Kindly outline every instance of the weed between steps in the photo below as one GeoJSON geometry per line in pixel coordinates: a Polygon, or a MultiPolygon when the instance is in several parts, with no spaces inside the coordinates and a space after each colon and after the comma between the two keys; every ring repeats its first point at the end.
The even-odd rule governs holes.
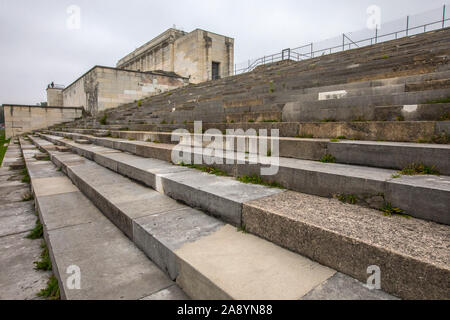
{"type": "Polygon", "coordinates": [[[39,218],[37,218],[35,225],[35,226],[29,233],[26,237],[28,239],[34,240],[39,239],[43,237],[43,226],[41,223],[39,218]]]}
{"type": "Polygon", "coordinates": [[[359,198],[355,195],[351,194],[345,195],[347,194],[338,194],[337,197],[338,200],[344,203],[353,204],[357,204],[359,200],[359,198]]]}
{"type": "MultiPolygon", "coordinates": [[[[388,202],[384,202],[384,205],[380,208],[371,207],[374,209],[376,209],[382,212],[384,216],[399,216],[405,218],[411,218],[411,216],[405,213],[406,212],[402,209],[394,207],[388,202]]],[[[364,202],[366,201],[362,200],[357,196],[353,194],[338,194],[335,196],[340,202],[348,204],[355,205],[359,205],[361,201],[364,202]]],[[[384,200],[384,195],[380,194],[378,195],[383,197],[384,200]]],[[[367,205],[362,205],[365,206],[367,205]]]]}
{"type": "Polygon", "coordinates": [[[52,275],[49,279],[47,283],[47,288],[41,290],[37,295],[37,296],[41,297],[46,298],[49,300],[59,300],[60,298],[60,291],[58,281],[54,275],[52,275]]]}
{"type": "Polygon", "coordinates": [[[38,261],[33,262],[35,266],[35,270],[46,271],[52,271],[52,265],[49,254],[49,251],[45,241],[41,241],[41,247],[42,251],[40,256],[40,260],[38,261]]]}
{"type": "Polygon", "coordinates": [[[329,154],[325,154],[321,159],[320,161],[323,163],[336,163],[336,159],[333,155],[329,154]]]}
{"type": "MultiPolygon", "coordinates": [[[[273,188],[286,189],[278,183],[274,182],[266,182],[262,180],[262,178],[256,175],[249,176],[245,175],[246,176],[236,177],[235,179],[243,183],[248,184],[252,184],[261,185],[273,188]]],[[[230,175],[224,171],[219,169],[192,164],[186,164],[183,162],[177,164],[184,167],[198,170],[206,173],[211,174],[218,176],[222,176],[229,177],[230,175]]]]}
{"type": "Polygon", "coordinates": [[[428,166],[421,163],[417,164],[413,163],[407,166],[400,171],[399,172],[400,175],[410,175],[408,176],[417,175],[433,175],[440,176],[440,174],[439,170],[437,170],[435,166],[428,166]]]}
{"type": "Polygon", "coordinates": [[[446,103],[450,103],[450,97],[445,97],[447,98],[443,98],[434,100],[429,100],[424,103],[425,104],[437,104],[446,103]]]}
{"type": "Polygon", "coordinates": [[[296,138],[297,138],[307,139],[305,138],[310,139],[314,138],[314,135],[310,134],[304,134],[302,135],[297,135],[296,138]]]}
{"type": "Polygon", "coordinates": [[[237,228],[237,232],[240,232],[246,234],[248,233],[246,229],[246,225],[243,225],[237,228]]]}
{"type": "Polygon", "coordinates": [[[206,173],[211,174],[218,176],[229,176],[227,172],[215,168],[192,164],[186,164],[183,162],[182,162],[178,164],[180,165],[180,166],[198,170],[206,173]]]}
{"type": "MultiPolygon", "coordinates": [[[[23,178],[21,180],[22,183],[30,183],[30,177],[28,173],[27,169],[22,169],[21,173],[23,176],[23,178]]],[[[28,200],[23,200],[26,201],[30,201],[28,200]]]]}
{"type": "Polygon", "coordinates": [[[249,176],[245,175],[246,176],[237,177],[236,180],[246,184],[252,184],[261,185],[273,188],[285,189],[283,186],[278,183],[274,182],[267,182],[263,181],[261,177],[256,175],[249,176]]]}
{"type": "Polygon", "coordinates": [[[403,209],[392,207],[391,203],[385,203],[384,207],[382,208],[381,209],[385,216],[395,216],[395,215],[403,217],[408,219],[412,217],[408,215],[407,215],[403,209]]]}

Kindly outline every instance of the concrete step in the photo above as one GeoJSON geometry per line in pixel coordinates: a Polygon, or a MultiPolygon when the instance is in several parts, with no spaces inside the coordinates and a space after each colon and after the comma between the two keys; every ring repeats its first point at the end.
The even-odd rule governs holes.
{"type": "MultiPolygon", "coordinates": [[[[283,122],[314,122],[321,121],[325,119],[332,119],[335,121],[354,121],[358,119],[363,119],[366,121],[371,121],[376,120],[380,111],[375,107],[382,106],[405,106],[404,116],[414,117],[413,120],[425,120],[422,115],[429,109],[435,110],[434,113],[437,121],[442,115],[441,110],[433,106],[426,105],[427,101],[432,101],[437,99],[448,98],[450,94],[450,89],[445,89],[431,90],[416,92],[407,92],[392,94],[353,96],[347,97],[341,93],[336,93],[337,97],[329,99],[325,97],[335,97],[330,93],[323,93],[324,97],[319,96],[315,101],[307,101],[299,100],[292,102],[286,104],[283,110],[283,122]],[[419,108],[419,105],[425,104],[419,108]],[[407,105],[409,109],[405,109],[407,105]],[[427,109],[423,111],[420,109],[427,109]]],[[[448,112],[447,108],[442,112],[448,112]]]]}
{"type": "Polygon", "coordinates": [[[292,191],[244,204],[243,221],[250,232],[315,260],[325,265],[341,270],[354,277],[361,279],[366,276],[366,270],[361,269],[361,265],[376,266],[381,270],[382,287],[407,299],[449,299],[450,273],[450,256],[448,250],[450,227],[416,219],[407,219],[400,217],[387,218],[372,210],[363,208],[356,210],[350,205],[331,200],[293,192],[292,191]]]}
{"type": "MultiPolygon", "coordinates": [[[[336,159],[336,163],[352,164],[400,170],[413,163],[422,163],[431,167],[435,167],[442,175],[450,175],[450,145],[425,144],[393,142],[379,142],[348,140],[342,138],[337,141],[328,139],[286,138],[282,137],[277,139],[279,146],[279,156],[289,158],[320,161],[327,153],[333,155],[336,159]]],[[[184,135],[180,133],[133,131],[111,131],[106,132],[103,137],[119,138],[127,140],[151,142],[155,141],[165,144],[178,144],[184,135]],[[173,136],[181,137],[176,141],[172,141],[173,136]]],[[[69,137],[82,137],[86,139],[93,139],[89,135],[98,136],[98,132],[105,132],[93,129],[72,129],[71,131],[65,130],[66,134],[56,131],[49,131],[54,135],[69,137]]],[[[249,136],[231,136],[233,143],[231,148],[224,137],[223,142],[224,150],[230,150],[237,151],[238,144],[237,139],[246,139],[246,151],[250,151],[248,147],[249,136]]],[[[199,135],[191,134],[191,144],[197,136],[201,139],[203,147],[207,147],[211,143],[213,136],[207,134],[199,135]]],[[[268,145],[273,145],[272,139],[269,138],[268,145]]]]}
{"type": "Polygon", "coordinates": [[[44,229],[44,235],[52,261],[53,271],[58,280],[62,299],[73,300],[122,300],[151,299],[159,297],[163,295],[165,299],[185,299],[186,295],[154,264],[118,229],[88,200],[72,182],[49,161],[36,161],[34,155],[43,153],[22,139],[21,140],[28,171],[30,176],[37,209],[44,229]],[[81,285],[79,290],[69,287],[69,277],[74,273],[67,268],[73,266],[80,267],[81,285]]]}
{"type": "MultiPolygon", "coordinates": [[[[392,298],[377,291],[360,290],[362,285],[355,280],[298,256],[253,236],[239,233],[235,229],[194,209],[184,208],[175,209],[157,195],[147,195],[146,188],[79,156],[55,152],[51,143],[34,137],[34,142],[50,152],[52,161],[59,166],[106,212],[114,212],[110,216],[127,232],[131,232],[134,241],[162,268],[172,275],[192,298],[218,298],[287,299],[368,298],[367,293],[372,294],[369,299],[392,298]]],[[[272,195],[243,203],[245,227],[264,238],[272,240],[293,251],[304,250],[314,261],[325,261],[340,271],[357,276],[360,281],[367,281],[368,266],[378,265],[381,269],[381,286],[401,297],[413,299],[448,298],[448,253],[445,246],[449,233],[449,227],[412,218],[386,217],[378,211],[342,204],[336,200],[290,192],[278,192],[272,195]],[[345,258],[343,262],[335,252],[334,247],[343,249],[336,250],[345,258]],[[299,229],[300,221],[311,229],[299,229]],[[309,222],[299,218],[312,214],[309,222]],[[296,221],[282,220],[285,216],[289,218],[296,217],[296,221]],[[332,245],[327,244],[328,238],[334,241],[332,245]],[[336,226],[331,232],[328,224],[336,226]],[[283,234],[289,234],[293,238],[287,239],[283,234]],[[307,246],[311,240],[314,246],[307,246]],[[270,206],[273,201],[278,206],[270,206]],[[267,211],[272,207],[278,210],[267,211]],[[310,239],[319,239],[319,243],[310,239]]],[[[158,161],[151,159],[145,159],[97,147],[97,152],[94,157],[99,164],[108,157],[123,158],[123,165],[109,163],[108,168],[130,177],[131,166],[138,164],[141,168],[141,175],[150,168],[158,168],[158,161]]],[[[227,184],[227,177],[213,182],[217,188],[222,183],[227,184]]],[[[166,193],[165,184],[162,180],[158,190],[166,193]]],[[[209,187],[206,180],[203,188],[209,187]]]]}
{"type": "MultiPolygon", "coordinates": [[[[208,165],[225,171],[230,175],[238,177],[258,175],[266,182],[278,184],[290,190],[326,197],[334,197],[340,195],[352,195],[357,197],[360,204],[380,209],[389,203],[395,207],[400,208],[410,215],[419,218],[445,224],[450,224],[450,177],[422,175],[396,177],[397,171],[377,168],[285,158],[261,157],[250,164],[247,154],[234,154],[223,157],[209,158],[210,163],[224,163],[208,165]],[[272,176],[261,176],[262,169],[273,165],[278,171],[272,176]]],[[[177,169],[167,163],[172,161],[173,145],[157,144],[109,138],[92,138],[93,143],[100,146],[96,147],[83,146],[58,136],[41,135],[53,143],[65,145],[77,153],[93,160],[99,157],[102,164],[132,178],[152,186],[158,189],[158,170],[151,166],[130,165],[129,161],[135,161],[140,164],[144,159],[138,157],[154,158],[165,161],[164,173],[174,173],[162,177],[162,181],[166,183],[163,187],[176,198],[197,206],[197,205],[229,222],[239,225],[241,221],[241,209],[230,210],[230,204],[242,204],[244,195],[247,202],[250,197],[263,197],[269,194],[252,188],[248,189],[234,186],[231,179],[224,191],[213,187],[202,187],[208,180],[212,182],[220,179],[216,177],[196,178],[195,172],[185,172],[186,168],[179,168],[179,175],[172,172],[177,169]],[[226,197],[228,202],[218,204],[201,198],[200,194],[217,194],[217,192],[232,193],[226,197]],[[118,156],[113,153],[118,150],[129,153],[118,156]],[[120,171],[123,164],[128,170],[120,171]],[[191,193],[196,189],[197,196],[191,193]]],[[[194,163],[194,157],[201,154],[186,150],[187,163],[194,163]]]]}
{"type": "MultiPolygon", "coordinates": [[[[312,136],[316,138],[326,138],[330,139],[342,136],[353,140],[376,141],[409,142],[448,143],[450,135],[450,121],[364,121],[362,122],[306,122],[302,123],[296,122],[291,123],[281,122],[277,122],[265,123],[261,122],[249,123],[202,123],[203,130],[216,129],[223,132],[228,129],[236,130],[241,129],[245,131],[252,129],[258,130],[265,129],[269,130],[278,128],[280,137],[312,136]]],[[[185,124],[131,125],[119,130],[140,131],[151,131],[172,132],[180,128],[189,130],[190,132],[194,131],[194,123],[187,123],[185,124]]],[[[118,130],[113,127],[86,126],[81,129],[87,129],[118,130]]]]}
{"type": "Polygon", "coordinates": [[[328,291],[328,299],[332,294],[342,298],[377,299],[396,299],[380,291],[369,291],[360,283],[353,279],[254,236],[239,232],[233,227],[203,213],[173,200],[164,195],[149,189],[78,155],[63,153],[55,151],[55,146],[38,138],[33,138],[35,143],[50,153],[52,160],[103,212],[113,222],[162,269],[173,279],[194,299],[266,299],[270,300],[312,298],[323,298],[324,288],[334,288],[328,291]]]}

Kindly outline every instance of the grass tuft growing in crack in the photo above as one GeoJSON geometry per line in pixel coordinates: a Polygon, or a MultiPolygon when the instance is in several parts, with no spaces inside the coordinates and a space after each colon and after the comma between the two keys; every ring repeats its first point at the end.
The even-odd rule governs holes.
{"type": "Polygon", "coordinates": [[[344,203],[353,204],[357,204],[359,199],[358,198],[356,195],[350,194],[338,194],[337,197],[338,200],[344,203]]]}
{"type": "Polygon", "coordinates": [[[36,221],[35,227],[32,229],[26,237],[27,239],[31,239],[33,240],[38,239],[43,237],[43,226],[38,218],[36,221]]]}
{"type": "Polygon", "coordinates": [[[242,225],[237,228],[237,232],[243,233],[246,234],[248,233],[246,229],[246,225],[242,225]]]}
{"type": "Polygon", "coordinates": [[[254,184],[261,185],[273,188],[285,189],[281,184],[274,182],[267,182],[263,181],[261,177],[256,175],[249,176],[245,175],[246,176],[237,177],[236,179],[241,182],[247,184],[254,184]]]}
{"type": "Polygon", "coordinates": [[[34,200],[34,195],[30,192],[25,193],[22,197],[22,201],[25,202],[31,201],[34,200]]]}
{"type": "Polygon", "coordinates": [[[37,295],[39,297],[47,298],[49,300],[59,300],[60,298],[60,291],[58,281],[54,275],[52,275],[48,281],[47,284],[47,288],[41,290],[37,295]]]}
{"type": "Polygon", "coordinates": [[[22,183],[30,183],[30,177],[28,173],[27,169],[22,169],[21,174],[22,175],[23,175],[22,179],[21,180],[22,183]]]}
{"type": "Polygon", "coordinates": [[[200,166],[202,165],[190,164],[186,164],[183,162],[182,162],[178,165],[185,167],[198,170],[206,173],[211,174],[218,176],[229,176],[228,173],[222,170],[210,167],[200,166]]]}
{"type": "Polygon", "coordinates": [[[323,163],[336,163],[336,159],[333,155],[329,154],[325,154],[321,159],[320,161],[323,163]]]}
{"type": "Polygon", "coordinates": [[[42,241],[41,245],[42,251],[40,256],[40,260],[38,261],[33,262],[35,266],[35,270],[48,271],[52,271],[52,265],[51,260],[49,255],[49,251],[45,241],[42,241]]]}
{"type": "Polygon", "coordinates": [[[435,175],[439,176],[440,174],[439,170],[437,170],[435,166],[428,166],[421,163],[417,164],[413,163],[408,165],[399,172],[399,174],[406,175],[435,175]]]}
{"type": "Polygon", "coordinates": [[[384,207],[382,208],[381,209],[385,216],[396,216],[394,215],[400,216],[406,218],[411,218],[411,216],[407,215],[403,209],[393,207],[391,204],[392,203],[385,203],[384,207]]]}

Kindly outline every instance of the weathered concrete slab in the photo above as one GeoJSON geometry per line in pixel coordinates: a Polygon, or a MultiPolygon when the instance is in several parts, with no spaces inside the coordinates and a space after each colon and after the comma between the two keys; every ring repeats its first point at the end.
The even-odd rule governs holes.
{"type": "Polygon", "coordinates": [[[207,216],[203,212],[190,208],[185,207],[178,210],[168,211],[134,220],[133,223],[133,237],[134,241],[159,267],[167,272],[172,279],[176,279],[179,274],[179,261],[174,251],[182,246],[183,244],[197,240],[214,232],[219,228],[224,226],[224,223],[214,218],[207,216]]]}
{"type": "Polygon", "coordinates": [[[152,294],[170,286],[172,282],[131,243],[119,230],[108,221],[104,221],[100,223],[94,223],[78,225],[72,227],[50,231],[48,237],[52,247],[52,252],[61,277],[61,281],[65,283],[69,275],[65,273],[68,266],[75,265],[80,266],[82,278],[81,283],[82,290],[65,290],[65,299],[112,299],[117,300],[128,299],[138,299],[152,294]]]}
{"type": "Polygon", "coordinates": [[[23,197],[30,192],[30,188],[26,185],[22,184],[18,185],[12,186],[0,186],[0,203],[15,202],[19,202],[23,201],[23,197]]]}
{"type": "Polygon", "coordinates": [[[298,299],[333,275],[335,271],[320,265],[305,258],[254,236],[240,233],[234,227],[226,226],[214,233],[195,242],[186,244],[176,251],[177,255],[187,262],[187,264],[181,264],[180,275],[177,281],[190,296],[210,299],[215,295],[202,288],[203,279],[216,279],[216,286],[227,295],[234,299],[259,299],[263,300],[272,299],[289,300],[298,299]],[[197,274],[201,274],[202,278],[191,279],[194,275],[191,268],[197,269],[197,274]],[[189,287],[189,283],[195,283],[189,287]]]}
{"type": "Polygon", "coordinates": [[[2,204],[0,214],[0,238],[5,236],[22,233],[26,232],[30,230],[34,227],[36,219],[34,205],[32,201],[27,202],[2,204]]]}
{"type": "Polygon", "coordinates": [[[290,249],[365,282],[368,278],[367,268],[373,265],[380,266],[382,279],[381,284],[384,290],[408,299],[449,299],[450,254],[448,250],[450,235],[450,227],[413,218],[408,219],[396,216],[387,217],[381,212],[369,209],[341,203],[336,200],[316,197],[294,192],[287,192],[244,204],[243,221],[250,232],[290,249]]]}
{"type": "Polygon", "coordinates": [[[26,233],[22,233],[0,238],[0,300],[28,300],[35,299],[38,292],[42,289],[46,287],[50,272],[35,271],[33,262],[39,260],[41,252],[41,240],[30,240],[25,238],[26,233]]]}

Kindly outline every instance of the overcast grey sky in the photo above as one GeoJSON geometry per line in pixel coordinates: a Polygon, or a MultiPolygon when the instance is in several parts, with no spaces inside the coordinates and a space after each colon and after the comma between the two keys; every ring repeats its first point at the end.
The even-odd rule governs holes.
{"type": "Polygon", "coordinates": [[[36,104],[41,101],[46,101],[45,86],[52,81],[59,84],[68,85],[94,65],[114,66],[120,58],[172,26],[188,31],[200,28],[235,38],[235,61],[239,62],[277,52],[284,48],[293,47],[333,37],[348,31],[358,30],[366,27],[367,15],[366,10],[371,4],[381,7],[381,23],[443,6],[446,0],[317,0],[313,1],[285,0],[169,0],[158,1],[130,0],[125,1],[113,0],[52,0],[0,0],[0,103],[36,104]],[[81,10],[81,29],[71,30],[65,26],[69,15],[66,8],[76,4],[81,10]]]}

